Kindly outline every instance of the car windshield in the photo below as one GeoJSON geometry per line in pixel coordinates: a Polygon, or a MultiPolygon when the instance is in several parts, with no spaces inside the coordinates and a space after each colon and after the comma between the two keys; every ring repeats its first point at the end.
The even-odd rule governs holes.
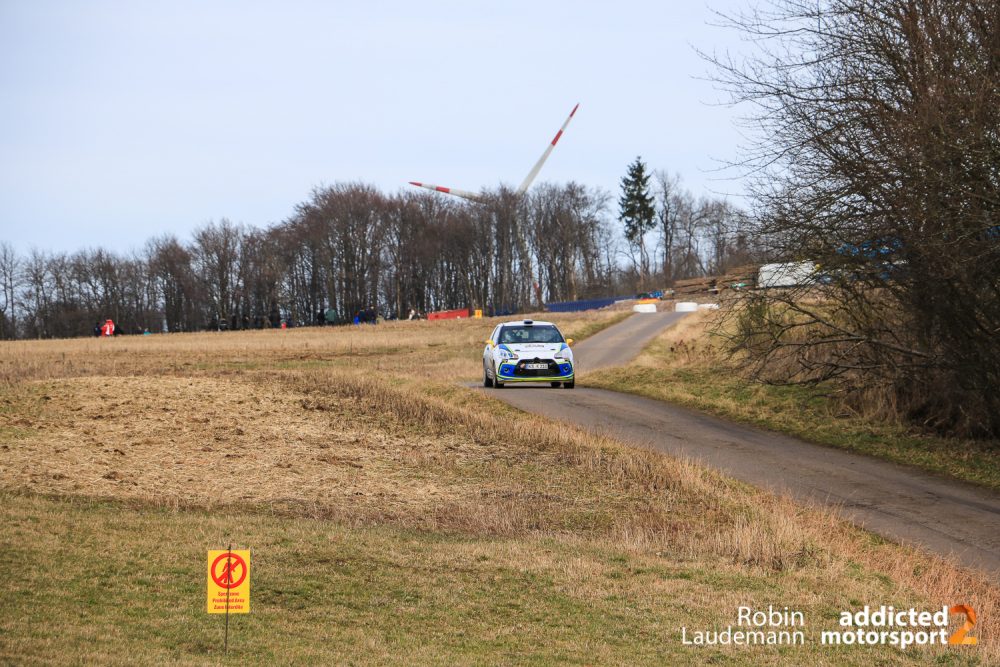
{"type": "Polygon", "coordinates": [[[549,325],[510,325],[502,327],[499,343],[510,344],[541,343],[557,343],[564,342],[563,337],[555,326],[549,325]]]}

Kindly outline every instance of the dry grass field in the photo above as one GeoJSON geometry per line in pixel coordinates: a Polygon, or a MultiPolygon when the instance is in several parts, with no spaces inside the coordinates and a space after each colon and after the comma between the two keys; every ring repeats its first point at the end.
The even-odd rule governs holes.
{"type": "MultiPolygon", "coordinates": [[[[5,343],[0,350],[0,663],[202,663],[467,664],[996,664],[1000,594],[989,581],[935,558],[879,540],[834,518],[727,479],[702,468],[522,414],[462,385],[480,380],[480,349],[492,321],[394,322],[380,326],[5,343]],[[870,604],[935,609],[961,601],[979,611],[979,646],[929,650],[819,646],[818,629],[835,627],[837,611],[870,604]],[[804,611],[811,642],[799,647],[689,647],[680,643],[680,629],[718,629],[735,623],[738,604],[767,609],[768,604],[804,611]],[[222,657],[222,619],[204,613],[205,551],[230,544],[253,551],[251,614],[232,618],[229,657],[222,657]]],[[[569,336],[580,339],[622,316],[618,313],[554,316],[569,336]]]]}

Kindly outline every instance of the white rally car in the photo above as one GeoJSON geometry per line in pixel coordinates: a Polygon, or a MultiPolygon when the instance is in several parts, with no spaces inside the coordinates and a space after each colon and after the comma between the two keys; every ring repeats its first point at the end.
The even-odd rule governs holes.
{"type": "Polygon", "coordinates": [[[565,338],[553,323],[527,320],[502,323],[496,327],[487,341],[483,354],[484,386],[502,388],[505,383],[522,382],[548,382],[554,387],[574,388],[575,383],[573,354],[569,346],[574,341],[565,338]]]}

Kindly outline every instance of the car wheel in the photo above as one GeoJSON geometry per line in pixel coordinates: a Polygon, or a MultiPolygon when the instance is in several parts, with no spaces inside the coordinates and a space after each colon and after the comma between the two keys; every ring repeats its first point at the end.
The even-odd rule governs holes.
{"type": "Polygon", "coordinates": [[[567,389],[571,389],[575,388],[575,379],[574,381],[566,382],[563,383],[563,387],[567,389]]]}
{"type": "Polygon", "coordinates": [[[486,365],[484,361],[483,368],[483,386],[487,388],[493,387],[493,379],[489,375],[486,365]]]}
{"type": "Polygon", "coordinates": [[[550,384],[552,388],[557,388],[559,387],[561,383],[559,382],[551,382],[550,384]]]}
{"type": "Polygon", "coordinates": [[[504,383],[500,381],[496,370],[496,366],[494,364],[493,369],[493,387],[499,389],[504,387],[504,383]]]}

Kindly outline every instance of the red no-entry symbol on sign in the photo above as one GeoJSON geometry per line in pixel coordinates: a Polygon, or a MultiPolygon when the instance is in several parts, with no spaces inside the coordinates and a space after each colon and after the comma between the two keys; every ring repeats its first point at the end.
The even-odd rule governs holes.
{"type": "Polygon", "coordinates": [[[218,586],[228,589],[239,587],[243,582],[247,575],[248,569],[243,558],[235,553],[228,552],[224,552],[215,559],[212,564],[210,570],[211,576],[213,580],[218,586]]]}

